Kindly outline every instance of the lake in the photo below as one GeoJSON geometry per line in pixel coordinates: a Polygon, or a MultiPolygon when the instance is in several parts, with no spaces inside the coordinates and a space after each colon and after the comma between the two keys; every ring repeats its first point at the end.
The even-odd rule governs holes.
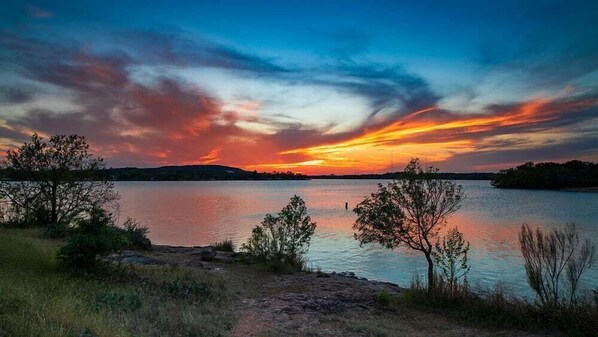
{"type": "MultiPolygon", "coordinates": [[[[259,223],[267,213],[277,213],[295,193],[303,198],[317,227],[308,255],[309,265],[324,271],[353,271],[359,276],[407,285],[416,274],[424,278],[427,265],[422,254],[405,250],[390,251],[375,245],[361,247],[353,238],[352,224],[355,219],[352,208],[377,188],[376,184],[389,181],[363,180],[309,180],[305,181],[213,181],[191,182],[117,182],[116,186],[122,196],[119,216],[121,221],[131,216],[151,230],[150,237],[155,244],[184,245],[207,245],[221,239],[232,238],[238,246],[250,236],[252,227],[259,223]],[[345,210],[345,202],[349,202],[349,210],[345,210]]],[[[522,223],[549,228],[572,222],[576,223],[584,238],[592,238],[598,245],[598,193],[498,189],[491,187],[489,181],[459,181],[467,195],[460,210],[450,218],[447,228],[457,226],[471,243],[469,280],[474,287],[489,289],[499,283],[517,295],[530,295],[527,284],[518,244],[518,232],[522,223]]],[[[586,289],[598,286],[598,265],[594,265],[582,282],[586,289]]]]}

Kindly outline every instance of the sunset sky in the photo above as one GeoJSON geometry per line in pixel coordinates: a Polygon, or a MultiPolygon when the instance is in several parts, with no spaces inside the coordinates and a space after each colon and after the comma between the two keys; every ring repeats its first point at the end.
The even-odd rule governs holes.
{"type": "Polygon", "coordinates": [[[0,149],[4,151],[25,141],[34,131],[44,136],[61,133],[86,135],[94,152],[105,158],[109,166],[153,166],[195,164],[221,164],[261,171],[288,170],[310,174],[383,172],[401,169],[410,158],[419,157],[447,172],[493,171],[531,161],[598,160],[598,1],[190,1],[71,1],[37,2],[3,0],[0,6],[0,149]]]}

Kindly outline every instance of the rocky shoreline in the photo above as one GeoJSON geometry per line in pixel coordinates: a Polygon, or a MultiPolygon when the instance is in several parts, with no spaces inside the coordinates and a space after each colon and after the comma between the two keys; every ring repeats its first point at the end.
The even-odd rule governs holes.
{"type": "MultiPolygon", "coordinates": [[[[241,263],[246,255],[244,253],[223,251],[218,250],[211,246],[195,246],[191,247],[183,246],[159,245],[152,245],[152,249],[148,251],[142,251],[124,250],[119,253],[109,256],[110,261],[124,265],[162,266],[171,267],[185,267],[198,268],[206,270],[222,270],[226,269],[226,264],[241,263]]],[[[314,274],[321,278],[333,278],[337,277],[351,279],[374,284],[381,285],[403,290],[400,286],[390,282],[378,281],[356,276],[354,272],[345,271],[343,272],[328,272],[316,271],[314,272],[302,272],[297,274],[314,274]]]]}

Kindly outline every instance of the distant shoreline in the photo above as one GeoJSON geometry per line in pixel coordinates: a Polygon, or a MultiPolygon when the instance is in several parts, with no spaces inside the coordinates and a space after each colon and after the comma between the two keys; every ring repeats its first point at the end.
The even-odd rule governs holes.
{"type": "Polygon", "coordinates": [[[573,192],[579,192],[594,193],[598,193],[598,186],[595,186],[591,187],[584,187],[572,188],[562,189],[562,191],[573,192]]]}

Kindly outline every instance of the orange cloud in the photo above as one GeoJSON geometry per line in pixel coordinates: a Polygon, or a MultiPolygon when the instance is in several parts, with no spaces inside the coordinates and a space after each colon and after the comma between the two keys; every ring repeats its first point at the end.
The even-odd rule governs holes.
{"type": "Polygon", "coordinates": [[[309,173],[372,171],[386,170],[393,162],[402,163],[413,157],[424,157],[433,162],[442,162],[458,154],[475,151],[479,141],[468,135],[496,130],[501,128],[532,125],[557,119],[564,113],[598,105],[598,99],[589,99],[574,101],[555,102],[548,99],[541,98],[531,100],[509,110],[477,115],[463,115],[449,114],[450,119],[427,114],[437,111],[435,106],[416,111],[394,122],[377,128],[367,129],[361,134],[349,139],[328,144],[318,145],[282,151],[278,155],[300,155],[307,159],[300,163],[288,164],[267,163],[253,166],[262,168],[273,167],[295,167],[306,166],[309,173]],[[301,165],[301,163],[309,163],[309,165],[301,165]]]}

